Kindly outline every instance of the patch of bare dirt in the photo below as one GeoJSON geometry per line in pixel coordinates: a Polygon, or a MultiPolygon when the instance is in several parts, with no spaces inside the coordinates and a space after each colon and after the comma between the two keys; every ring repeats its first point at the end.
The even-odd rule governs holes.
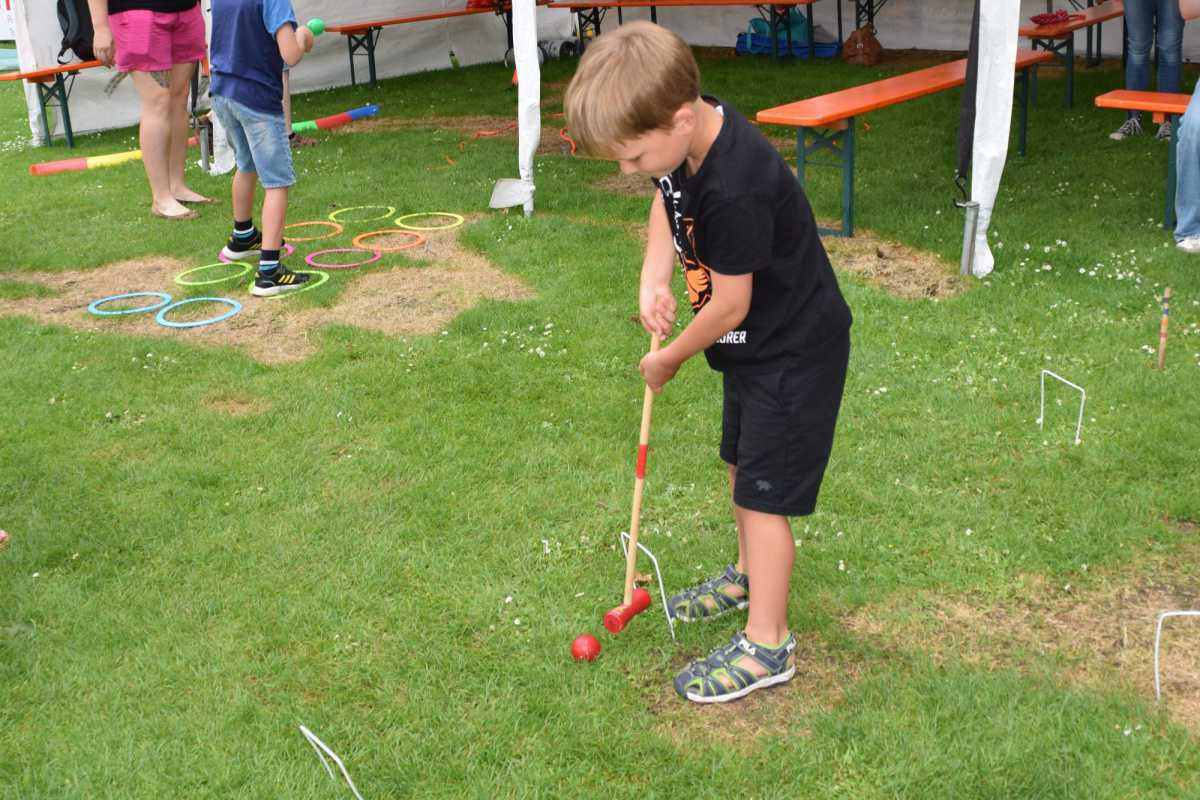
{"type": "MultiPolygon", "coordinates": [[[[916,597],[900,597],[861,610],[846,621],[847,628],[893,649],[925,652],[939,662],[958,661],[988,669],[1044,670],[1051,667],[1067,683],[1105,690],[1115,687],[1154,699],[1153,649],[1156,621],[1162,611],[1200,608],[1200,576],[1191,566],[1200,554],[1200,542],[1189,543],[1166,559],[1113,574],[1100,574],[1089,579],[1086,589],[1071,588],[1065,583],[1053,585],[1041,578],[1030,579],[1016,598],[999,603],[968,595],[949,596],[929,593],[916,597]]],[[[1163,703],[1172,719],[1200,733],[1200,627],[1193,618],[1167,619],[1162,639],[1161,668],[1163,703]]]]}
{"type": "MultiPolygon", "coordinates": [[[[943,298],[952,297],[962,292],[967,284],[957,272],[957,266],[944,261],[939,256],[896,242],[885,240],[868,231],[857,229],[853,237],[826,237],[822,239],[834,268],[860,276],[868,283],[903,298],[943,298]]],[[[835,228],[840,222],[829,221],[822,223],[835,228]]]]}
{"type": "Polygon", "coordinates": [[[237,418],[262,415],[271,410],[272,404],[264,398],[256,398],[243,395],[235,395],[222,393],[204,398],[201,403],[205,408],[237,418]]]}
{"type": "MultiPolygon", "coordinates": [[[[388,118],[363,120],[352,126],[336,129],[339,136],[357,132],[373,133],[412,130],[437,130],[452,132],[457,140],[447,158],[452,163],[436,166],[443,169],[452,165],[458,153],[463,152],[471,142],[484,138],[509,137],[515,139],[517,135],[515,118],[489,115],[455,117],[451,116],[431,116],[419,118],[388,118]]],[[[543,114],[543,125],[537,155],[570,155],[570,143],[559,135],[565,124],[561,114],[543,114]]]]}
{"type": "MultiPolygon", "coordinates": [[[[394,336],[434,333],[482,299],[525,300],[534,295],[524,283],[504,273],[478,254],[460,247],[456,229],[441,233],[427,233],[425,245],[382,257],[388,268],[353,274],[332,307],[299,307],[288,297],[272,299],[249,297],[243,281],[213,285],[212,296],[231,296],[243,303],[241,312],[224,322],[194,329],[172,329],[156,324],[153,313],[101,318],[88,313],[87,305],[98,298],[134,291],[160,291],[182,298],[173,277],[196,264],[165,257],[122,261],[90,271],[0,274],[0,277],[42,285],[56,292],[52,297],[0,298],[0,315],[26,316],[46,324],[67,326],[79,330],[171,338],[209,346],[233,346],[265,364],[302,360],[316,351],[319,331],[327,325],[340,324],[360,327],[394,336]],[[423,260],[421,265],[414,264],[411,257],[423,260]]],[[[208,316],[225,310],[208,304],[194,304],[180,318],[208,316]]],[[[327,240],[303,244],[332,246],[327,240]]]]}

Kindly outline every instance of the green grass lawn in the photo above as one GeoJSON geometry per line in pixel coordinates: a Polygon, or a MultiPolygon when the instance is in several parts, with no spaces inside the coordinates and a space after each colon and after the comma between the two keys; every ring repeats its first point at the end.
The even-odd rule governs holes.
{"type": "MultiPolygon", "coordinates": [[[[876,636],[847,620],[900,607],[899,626],[927,624],[920,599],[974,597],[999,607],[1019,603],[1037,581],[1082,598],[1153,563],[1181,598],[1198,593],[1194,523],[1200,520],[1200,260],[1177,252],[1160,224],[1166,149],[1149,137],[1117,144],[1106,137],[1120,117],[1089,107],[1090,97],[1121,84],[1117,67],[1078,71],[1075,110],[1061,109],[1062,78],[1044,74],[1026,159],[1009,162],[993,222],[997,272],[953,299],[904,301],[843,272],[841,284],[855,315],[851,369],[834,453],[817,515],[800,521],[791,617],[807,655],[796,682],[728,709],[688,708],[669,689],[674,671],[728,638],[742,618],[683,628],[672,643],[658,609],[611,638],[599,618],[620,599],[623,565],[615,538],[627,526],[642,391],[635,365],[649,338],[633,321],[646,200],[596,189],[612,165],[552,154],[539,158],[534,218],[486,210],[493,180],[517,175],[513,137],[472,139],[435,125],[330,136],[298,156],[290,219],[324,219],[331,207],[384,202],[404,213],[441,210],[473,215],[462,242],[535,291],[534,300],[480,303],[431,336],[389,337],[346,324],[310,332],[320,349],[304,362],[264,366],[232,348],[86,331],[0,316],[0,524],[13,539],[0,554],[0,798],[349,797],[327,777],[296,726],[306,724],[344,759],[364,797],[1194,798],[1200,773],[1194,726],[1154,705],[1151,687],[1073,681],[1054,651],[1017,659],[876,636]],[[1088,389],[1082,445],[1073,445],[1076,395],[1051,387],[1045,432],[1036,425],[1040,369],[1050,368],[1088,389]],[[1168,370],[1155,371],[1160,292],[1174,288],[1168,370]],[[567,647],[583,631],[599,634],[605,651],[593,664],[573,663],[567,647]]],[[[150,219],[144,173],[136,165],[44,178],[28,176],[31,162],[136,148],[133,129],[79,137],[77,149],[29,147],[21,90],[0,89],[0,300],[46,294],[20,273],[94,269],[114,261],[162,255],[204,265],[227,236],[228,179],[193,174],[192,187],[226,199],[187,225],[150,219]]],[[[723,567],[736,542],[718,456],[720,379],[697,359],[657,400],[642,530],[673,591],[723,567]]],[[[952,204],[959,94],[953,91],[871,114],[859,136],[857,225],[957,263],[963,224],[952,204]]],[[[515,113],[509,70],[490,64],[297,97],[295,116],[303,120],[378,101],[382,118],[515,113]]],[[[747,112],[881,76],[889,70],[721,57],[702,52],[705,89],[747,112]]],[[[331,305],[362,274],[412,266],[391,259],[358,272],[338,272],[297,306],[331,305]]],[[[836,216],[838,176],[815,171],[809,189],[818,214],[836,216]]],[[[575,62],[549,62],[546,83],[565,82],[575,62]]]]}

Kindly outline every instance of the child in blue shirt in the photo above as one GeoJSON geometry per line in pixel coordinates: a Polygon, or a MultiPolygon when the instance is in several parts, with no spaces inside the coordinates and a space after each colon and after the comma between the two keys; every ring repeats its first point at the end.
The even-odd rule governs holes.
{"type": "Polygon", "coordinates": [[[290,0],[212,0],[211,83],[212,108],[227,133],[236,157],[237,168],[232,187],[234,230],[221,254],[230,259],[243,260],[259,252],[259,268],[251,294],[258,296],[271,296],[300,288],[310,276],[292,272],[279,261],[289,188],[295,181],[290,145],[282,105],[284,65],[295,66],[313,46],[313,35],[308,28],[298,25],[290,0]],[[261,180],[264,190],[261,233],[252,222],[255,185],[261,180]]]}

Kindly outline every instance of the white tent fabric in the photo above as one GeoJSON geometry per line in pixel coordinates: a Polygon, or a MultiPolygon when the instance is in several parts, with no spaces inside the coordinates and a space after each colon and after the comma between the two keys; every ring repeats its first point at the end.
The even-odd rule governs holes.
{"type": "Polygon", "coordinates": [[[540,97],[540,70],[537,40],[536,7],[533,0],[513,0],[513,24],[516,71],[518,78],[518,154],[519,180],[501,179],[494,188],[490,206],[494,208],[505,208],[517,205],[523,206],[525,215],[530,217],[533,211],[534,177],[534,156],[540,142],[541,128],[540,97]]]}
{"type": "Polygon", "coordinates": [[[1020,24],[1020,0],[986,0],[981,3],[975,129],[971,175],[971,199],[979,204],[974,254],[971,270],[976,277],[982,277],[993,271],[994,259],[989,247],[987,234],[1008,151],[1012,110],[1017,42],[1016,32],[1020,24]]]}
{"type": "MultiPolygon", "coordinates": [[[[462,65],[501,61],[506,51],[506,32],[502,17],[489,13],[384,28],[375,53],[379,78],[450,67],[449,53],[452,49],[462,65]]],[[[123,81],[111,96],[103,91],[112,74],[106,69],[92,69],[79,73],[71,97],[70,109],[73,131],[80,133],[136,124],[139,114],[139,102],[130,81],[123,81]]],[[[353,4],[328,0],[292,0],[299,22],[318,17],[330,25],[389,18],[464,7],[465,0],[357,0],[353,4]]],[[[62,37],[53,0],[14,0],[20,68],[25,71],[54,66],[62,37]]],[[[317,39],[314,49],[292,73],[292,92],[297,94],[350,83],[347,38],[328,32],[317,39]]],[[[546,40],[570,36],[571,18],[567,11],[537,8],[538,37],[546,40]]],[[[37,98],[34,87],[25,87],[31,134],[40,145],[42,135],[37,98]]],[[[366,74],[366,60],[359,58],[357,66],[360,83],[366,74]]],[[[56,119],[53,131],[61,133],[61,126],[56,119]]],[[[201,0],[206,13],[210,0],[201,0]]]]}
{"type": "MultiPolygon", "coordinates": [[[[377,52],[378,75],[386,77],[448,67],[451,48],[463,64],[501,60],[506,46],[503,20],[490,13],[439,21],[390,27],[383,32],[377,52]]],[[[917,48],[964,51],[969,29],[972,4],[963,0],[888,0],[876,19],[881,43],[888,49],[917,48]]],[[[109,77],[102,69],[81,72],[71,98],[72,126],[80,132],[133,125],[138,119],[138,101],[127,80],[109,97],[102,91],[109,77]]],[[[730,47],[757,11],[751,5],[719,8],[659,8],[658,20],[694,44],[730,47]]],[[[13,3],[21,70],[53,67],[62,37],[52,0],[0,0],[13,3]]],[[[329,0],[293,0],[300,21],[319,16],[329,24],[393,17],[462,6],[466,0],[356,0],[354,4],[329,0]]],[[[293,75],[293,91],[298,93],[347,84],[350,78],[345,37],[328,33],[319,38],[313,52],[293,75]]],[[[835,35],[838,3],[848,30],[853,25],[854,5],[846,0],[819,0],[813,7],[817,25],[835,35]]],[[[537,8],[539,40],[569,37],[572,23],[570,12],[537,8]]],[[[1185,26],[1184,55],[1188,60],[1200,60],[1200,25],[1185,26]]],[[[1121,23],[1106,23],[1104,41],[1106,55],[1120,55],[1121,23]]],[[[33,87],[25,87],[32,135],[41,141],[37,99],[33,87]]],[[[1020,0],[1020,20],[1046,10],[1046,0],[1020,0]]],[[[645,9],[626,9],[625,20],[649,17],[645,9]]],[[[617,25],[615,10],[606,19],[605,30],[617,25]]],[[[1053,0],[1052,5],[1065,7],[1065,0],[1053,0]]]]}

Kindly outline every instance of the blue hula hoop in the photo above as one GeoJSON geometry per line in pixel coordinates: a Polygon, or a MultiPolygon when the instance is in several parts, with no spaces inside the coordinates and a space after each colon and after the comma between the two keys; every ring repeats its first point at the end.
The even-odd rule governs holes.
{"type": "Polygon", "coordinates": [[[97,300],[88,305],[89,313],[99,316],[109,316],[122,315],[155,311],[169,305],[171,301],[171,295],[161,292],[153,292],[142,291],[114,295],[97,300]],[[161,299],[159,303],[140,307],[107,311],[99,309],[101,305],[123,299],[134,298],[137,297],[153,297],[161,299]]]}
{"type": "Polygon", "coordinates": [[[158,324],[171,328],[192,328],[205,326],[226,320],[239,312],[242,307],[241,303],[231,299],[215,297],[200,297],[183,300],[166,306],[158,312],[155,319],[158,324]],[[164,319],[167,313],[185,305],[198,302],[215,302],[230,305],[230,310],[218,316],[202,320],[186,322],[174,322],[164,319]]]}

